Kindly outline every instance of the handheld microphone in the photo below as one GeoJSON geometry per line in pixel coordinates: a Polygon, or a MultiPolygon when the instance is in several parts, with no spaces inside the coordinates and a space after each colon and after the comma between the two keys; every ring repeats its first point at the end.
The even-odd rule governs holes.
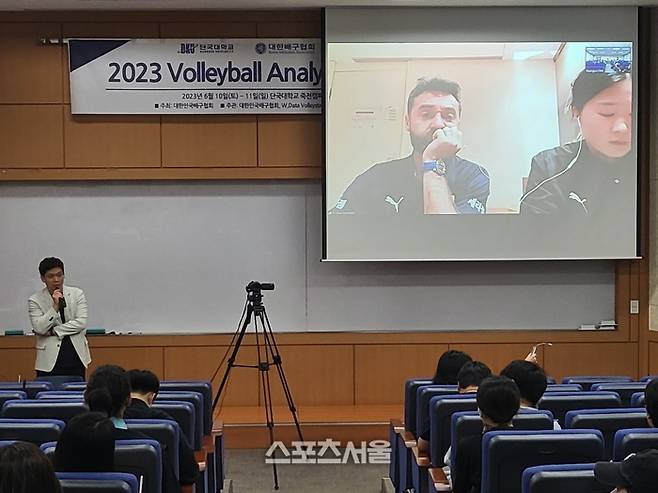
{"type": "Polygon", "coordinates": [[[59,300],[59,308],[62,309],[66,307],[67,306],[66,301],[64,297],[64,294],[63,289],[57,289],[62,293],[62,297],[59,300]]]}

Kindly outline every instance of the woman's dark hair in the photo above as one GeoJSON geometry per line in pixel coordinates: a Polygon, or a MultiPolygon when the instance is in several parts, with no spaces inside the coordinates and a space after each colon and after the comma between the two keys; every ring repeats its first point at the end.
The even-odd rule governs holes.
{"type": "Polygon", "coordinates": [[[591,72],[584,70],[581,71],[572,84],[570,108],[573,112],[581,113],[586,103],[600,92],[617,83],[631,78],[631,72],[615,72],[611,73],[591,72]]]}
{"type": "Polygon", "coordinates": [[[484,379],[490,377],[492,374],[491,369],[485,364],[479,361],[471,361],[464,364],[458,374],[458,385],[459,389],[465,389],[473,386],[478,387],[484,379]]]}
{"type": "Polygon", "coordinates": [[[17,442],[0,448],[0,493],[60,493],[61,488],[51,463],[44,453],[34,444],[22,442],[17,442]]]}
{"type": "Polygon", "coordinates": [[[114,455],[115,447],[114,424],[104,413],[88,412],[73,417],[66,425],[58,441],[55,452],[55,466],[57,471],[70,472],[110,472],[114,470],[114,455]]]}
{"type": "Polygon", "coordinates": [[[645,404],[648,416],[651,418],[654,427],[658,427],[658,377],[649,382],[645,390],[645,404]]]}
{"type": "Polygon", "coordinates": [[[85,392],[85,399],[91,411],[102,412],[106,413],[110,417],[122,417],[122,412],[129,401],[131,388],[128,374],[123,368],[113,365],[105,365],[96,369],[89,378],[85,392]]]}
{"type": "Polygon", "coordinates": [[[494,376],[484,380],[480,385],[477,394],[477,405],[482,414],[498,425],[504,425],[510,423],[520,407],[520,392],[515,382],[507,377],[498,376],[494,376]]]}
{"type": "Polygon", "coordinates": [[[472,361],[472,358],[467,354],[461,351],[455,350],[449,350],[442,354],[437,363],[436,371],[433,380],[433,384],[444,385],[456,385],[458,382],[458,376],[459,372],[465,363],[472,361]]]}

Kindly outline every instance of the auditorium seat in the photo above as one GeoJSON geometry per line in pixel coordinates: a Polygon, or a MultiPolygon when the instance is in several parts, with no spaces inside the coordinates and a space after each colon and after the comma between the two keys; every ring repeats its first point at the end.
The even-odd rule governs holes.
{"type": "Polygon", "coordinates": [[[80,391],[84,392],[86,389],[87,382],[71,382],[62,384],[60,391],[61,390],[80,391]]]}
{"type": "Polygon", "coordinates": [[[194,450],[200,450],[201,446],[201,437],[196,437],[195,426],[195,409],[193,404],[183,401],[156,401],[152,404],[154,409],[160,409],[168,414],[177,421],[181,430],[190,443],[194,450]]]}
{"type": "Polygon", "coordinates": [[[631,395],[630,404],[631,407],[644,407],[645,405],[645,392],[636,392],[631,395]]]}
{"type": "Polygon", "coordinates": [[[4,403],[10,400],[19,400],[28,398],[26,392],[20,391],[0,391],[0,409],[4,403]]]}
{"type": "Polygon", "coordinates": [[[481,493],[521,493],[521,479],[523,471],[529,467],[548,464],[592,463],[601,460],[603,453],[603,436],[598,430],[571,430],[523,431],[492,431],[484,434],[482,444],[482,484],[481,493]]]}
{"type": "Polygon", "coordinates": [[[213,395],[211,382],[205,381],[193,381],[171,380],[167,380],[160,383],[160,392],[171,391],[189,391],[202,393],[203,398],[204,412],[203,411],[204,421],[204,435],[211,435],[213,417],[212,413],[213,395]]]}
{"type": "Polygon", "coordinates": [[[83,378],[78,375],[60,375],[56,376],[37,376],[35,380],[36,381],[50,382],[52,385],[54,390],[61,390],[63,385],[68,383],[77,382],[84,382],[83,378]]]}
{"type": "Polygon", "coordinates": [[[420,437],[424,432],[428,431],[430,426],[429,419],[430,410],[429,405],[431,399],[436,396],[449,395],[458,395],[457,389],[452,386],[440,386],[431,385],[418,387],[416,394],[416,399],[415,436],[420,437]]]}
{"type": "Polygon", "coordinates": [[[52,383],[48,382],[27,381],[25,382],[0,382],[0,391],[4,390],[15,391],[24,391],[27,395],[27,399],[34,399],[37,393],[41,391],[54,390],[52,383]]]}
{"type": "Polygon", "coordinates": [[[617,431],[614,436],[613,451],[613,461],[621,461],[630,454],[639,452],[648,449],[658,449],[658,429],[654,428],[640,428],[630,429],[631,428],[617,431]]]}
{"type": "Polygon", "coordinates": [[[654,379],[658,377],[658,375],[646,375],[648,376],[643,376],[640,380],[640,382],[647,382],[647,383],[654,379]]]}
{"type": "MultiPolygon", "coordinates": [[[[405,429],[410,432],[416,437],[416,401],[417,391],[419,387],[432,385],[432,381],[427,379],[411,379],[406,381],[405,385],[404,404],[404,421],[405,429]]],[[[453,386],[443,386],[449,388],[454,388],[457,392],[457,385],[453,386]]]]}
{"type": "Polygon", "coordinates": [[[477,411],[477,404],[475,394],[460,394],[452,396],[438,396],[431,399],[430,404],[430,459],[432,467],[442,467],[445,465],[443,461],[445,455],[450,445],[451,435],[451,425],[452,415],[457,412],[464,411],[477,411]]]}
{"type": "Polygon", "coordinates": [[[16,442],[15,440],[0,440],[0,447],[2,447],[10,445],[16,442]]]}
{"type": "Polygon", "coordinates": [[[618,393],[621,400],[622,406],[630,406],[631,404],[630,400],[633,393],[642,392],[646,389],[647,382],[607,382],[605,383],[601,383],[593,384],[591,388],[592,391],[610,391],[618,393]]]}
{"type": "Polygon", "coordinates": [[[34,443],[39,445],[45,442],[57,441],[63,430],[65,425],[63,421],[55,419],[28,419],[0,418],[0,439],[5,440],[19,440],[34,443]]]}
{"type": "MultiPolygon", "coordinates": [[[[162,493],[162,454],[160,444],[155,440],[117,440],[115,446],[115,471],[133,474],[137,478],[143,477],[142,493],[162,493]]],[[[41,448],[50,458],[54,455],[56,444],[55,442],[41,444],[41,448]]]]}
{"type": "Polygon", "coordinates": [[[547,376],[547,382],[549,385],[557,383],[555,378],[550,376],[547,376]]]}
{"type": "Polygon", "coordinates": [[[52,399],[28,399],[26,400],[15,400],[5,402],[0,411],[0,417],[7,418],[46,418],[59,419],[66,422],[75,415],[89,411],[84,402],[71,399],[64,400],[52,399]]]}
{"type": "Polygon", "coordinates": [[[610,488],[598,482],[594,476],[594,464],[559,464],[557,465],[544,465],[531,467],[524,470],[522,478],[522,493],[609,493],[610,488]]]}
{"type": "Polygon", "coordinates": [[[163,452],[165,456],[173,466],[176,478],[180,480],[180,467],[178,449],[179,451],[180,429],[177,421],[154,419],[127,419],[125,421],[129,429],[138,431],[157,441],[164,446],[163,452]]]}
{"type": "Polygon", "coordinates": [[[588,391],[590,390],[592,385],[596,383],[613,382],[631,382],[634,380],[630,377],[626,376],[567,376],[562,379],[562,384],[570,384],[575,383],[583,385],[583,390],[588,391]]]}
{"type": "Polygon", "coordinates": [[[62,390],[55,390],[53,391],[41,391],[36,394],[36,399],[63,399],[84,400],[84,396],[83,392],[62,390]]]}
{"type": "Polygon", "coordinates": [[[565,427],[568,429],[596,429],[602,432],[604,439],[604,460],[611,460],[613,455],[613,446],[615,433],[619,430],[627,428],[635,428],[648,427],[645,408],[619,408],[617,409],[593,409],[568,411],[565,417],[565,427]]]}
{"type": "Polygon", "coordinates": [[[621,407],[621,400],[618,394],[611,392],[597,391],[593,392],[589,391],[583,391],[584,392],[567,393],[558,392],[554,393],[546,393],[540,400],[538,404],[539,409],[545,409],[551,411],[562,427],[564,427],[564,421],[566,413],[571,410],[586,409],[594,409],[617,408],[621,407]]]}
{"type": "Polygon", "coordinates": [[[547,387],[546,392],[574,392],[583,391],[582,385],[578,384],[548,384],[547,387]]]}
{"type": "Polygon", "coordinates": [[[188,402],[194,406],[194,434],[190,441],[196,450],[200,450],[204,432],[204,411],[203,396],[200,392],[186,391],[167,391],[158,393],[154,402],[155,403],[175,401],[180,402],[188,402]]]}
{"type": "Polygon", "coordinates": [[[139,484],[137,479],[133,474],[110,472],[101,473],[81,472],[57,472],[57,476],[60,482],[62,493],[139,493],[139,484]]]}

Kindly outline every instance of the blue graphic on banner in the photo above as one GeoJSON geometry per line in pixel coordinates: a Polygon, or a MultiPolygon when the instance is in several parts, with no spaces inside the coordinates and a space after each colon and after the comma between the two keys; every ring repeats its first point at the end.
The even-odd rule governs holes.
{"type": "Polygon", "coordinates": [[[70,70],[71,72],[100,57],[128,43],[131,40],[69,40],[69,48],[70,70]]]}

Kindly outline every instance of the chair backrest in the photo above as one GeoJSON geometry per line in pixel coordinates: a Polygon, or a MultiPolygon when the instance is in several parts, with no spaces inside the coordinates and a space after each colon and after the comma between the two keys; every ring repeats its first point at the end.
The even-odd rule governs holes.
{"type": "Polygon", "coordinates": [[[648,376],[643,376],[640,380],[640,382],[647,382],[647,383],[655,378],[658,378],[658,375],[646,375],[648,376]]]}
{"type": "Polygon", "coordinates": [[[594,476],[594,464],[561,464],[559,465],[544,465],[531,467],[524,470],[522,478],[522,493],[609,493],[610,488],[598,482],[594,476]]]}
{"type": "Polygon", "coordinates": [[[548,384],[547,387],[546,392],[574,392],[583,391],[583,388],[581,384],[548,384]]]}
{"type": "Polygon", "coordinates": [[[636,392],[631,395],[630,404],[631,407],[644,407],[645,405],[645,392],[641,391],[643,392],[636,392]]]}
{"type": "Polygon", "coordinates": [[[577,410],[567,412],[565,419],[565,426],[569,429],[596,429],[602,432],[604,439],[604,460],[611,460],[613,455],[613,447],[615,434],[619,429],[648,427],[646,411],[642,408],[619,408],[617,409],[599,409],[577,410]]]}
{"type": "Polygon", "coordinates": [[[77,375],[59,375],[57,376],[37,376],[36,381],[50,382],[53,386],[53,390],[60,390],[64,384],[75,382],[84,382],[84,380],[81,376],[77,375]]]}
{"type": "Polygon", "coordinates": [[[631,382],[634,380],[630,377],[626,376],[609,376],[567,376],[562,379],[562,383],[565,384],[577,383],[582,385],[585,391],[589,391],[592,385],[596,383],[613,382],[631,382]]]}
{"type": "MultiPolygon", "coordinates": [[[[142,476],[142,493],[162,493],[162,469],[163,465],[161,448],[159,442],[152,440],[139,439],[135,440],[116,440],[115,444],[114,465],[116,472],[122,472],[132,474],[139,480],[142,476]]],[[[56,446],[56,442],[49,442],[41,445],[41,449],[47,455],[52,458],[54,454],[56,446]]]]}
{"type": "Polygon", "coordinates": [[[27,381],[22,383],[14,382],[0,382],[0,390],[9,390],[14,391],[18,390],[23,391],[27,394],[27,399],[34,399],[36,395],[39,391],[54,390],[52,383],[46,382],[27,381]]]}
{"type": "Polygon", "coordinates": [[[56,473],[62,488],[62,493],[139,493],[139,483],[137,479],[133,474],[110,472],[59,472],[56,473]]]}
{"type": "MultiPolygon", "coordinates": [[[[453,414],[451,420],[451,469],[454,467],[456,454],[458,447],[459,441],[467,437],[481,434],[483,429],[483,423],[478,411],[462,411],[453,414]]],[[[513,419],[513,430],[553,430],[553,417],[551,411],[542,411],[530,409],[522,409],[513,419]]]]}
{"type": "Polygon", "coordinates": [[[601,383],[593,384],[591,388],[592,391],[612,391],[618,393],[621,399],[622,406],[629,406],[632,394],[638,392],[642,392],[646,389],[647,382],[607,382],[605,383],[601,383]]]}
{"type": "Polygon", "coordinates": [[[433,467],[440,467],[444,466],[444,457],[450,445],[451,416],[456,412],[463,411],[473,411],[477,410],[477,402],[474,394],[456,394],[458,395],[438,396],[433,397],[430,401],[430,459],[433,467]]]}
{"type": "Polygon", "coordinates": [[[422,385],[431,385],[433,381],[429,378],[415,378],[413,379],[409,379],[405,382],[404,399],[404,420],[405,430],[412,432],[415,436],[416,416],[416,392],[418,387],[422,385]]]}
{"type": "Polygon", "coordinates": [[[196,450],[200,450],[204,432],[204,405],[203,396],[201,393],[193,391],[166,391],[162,392],[159,392],[154,402],[178,401],[189,402],[194,406],[195,413],[194,418],[194,433],[193,444],[196,450]]]}
{"type": "Polygon", "coordinates": [[[482,493],[520,493],[522,472],[529,467],[548,464],[589,463],[601,460],[603,452],[603,439],[599,430],[551,430],[547,431],[493,431],[484,434],[482,442],[482,493]]]}
{"type": "Polygon", "coordinates": [[[63,421],[55,419],[26,419],[0,418],[0,439],[5,440],[17,440],[40,444],[46,442],[58,440],[64,428],[65,424],[63,421]]]}
{"type": "Polygon", "coordinates": [[[616,432],[614,436],[613,451],[613,461],[621,461],[630,454],[642,451],[648,449],[658,449],[658,429],[654,428],[638,428],[634,429],[623,429],[616,432]]]}
{"type": "Polygon", "coordinates": [[[62,384],[62,385],[60,390],[77,391],[85,391],[87,383],[85,382],[69,382],[62,384]]]}
{"type": "Polygon", "coordinates": [[[197,437],[195,437],[195,409],[192,403],[181,401],[154,401],[152,407],[155,409],[160,409],[164,411],[174,418],[179,425],[181,431],[196,451],[200,449],[200,442],[197,447],[197,437]]]}
{"type": "Polygon", "coordinates": [[[550,385],[555,384],[557,383],[555,378],[550,376],[547,376],[547,383],[550,385]]]}
{"type": "Polygon", "coordinates": [[[65,399],[84,400],[84,393],[81,391],[53,390],[55,391],[41,391],[36,394],[36,399],[65,399]]]}
{"type": "Polygon", "coordinates": [[[26,392],[22,391],[0,391],[0,409],[4,403],[10,400],[22,400],[27,398],[26,392]]]}
{"type": "Polygon", "coordinates": [[[160,391],[192,391],[201,393],[203,396],[204,411],[203,415],[204,419],[204,434],[209,435],[212,430],[212,422],[213,418],[212,413],[213,395],[211,382],[207,381],[190,381],[169,380],[160,382],[160,391]]]}
{"type": "Polygon", "coordinates": [[[567,411],[581,409],[595,409],[616,408],[621,407],[621,400],[618,394],[611,392],[595,391],[597,392],[586,391],[581,392],[567,393],[558,392],[552,393],[546,393],[540,400],[538,404],[538,409],[546,409],[551,411],[560,424],[564,427],[564,419],[567,411]]]}
{"type": "Polygon", "coordinates": [[[65,400],[49,399],[28,399],[24,400],[18,400],[8,401],[4,403],[0,411],[0,417],[7,418],[44,418],[59,419],[66,422],[75,415],[89,411],[84,402],[70,399],[65,400]]]}
{"type": "Polygon", "coordinates": [[[418,386],[416,393],[416,419],[415,434],[419,437],[424,433],[429,432],[430,423],[429,422],[429,404],[432,397],[444,395],[457,395],[458,391],[456,387],[452,386],[447,386],[430,385],[426,386],[418,386]]]}
{"type": "Polygon", "coordinates": [[[177,422],[170,420],[148,419],[127,419],[125,421],[129,429],[138,431],[158,441],[163,447],[163,454],[168,463],[173,465],[174,473],[177,479],[179,478],[180,465],[179,464],[179,454],[180,428],[177,422]]]}
{"type": "Polygon", "coordinates": [[[16,442],[15,440],[0,440],[0,447],[2,447],[10,445],[16,442]]]}

